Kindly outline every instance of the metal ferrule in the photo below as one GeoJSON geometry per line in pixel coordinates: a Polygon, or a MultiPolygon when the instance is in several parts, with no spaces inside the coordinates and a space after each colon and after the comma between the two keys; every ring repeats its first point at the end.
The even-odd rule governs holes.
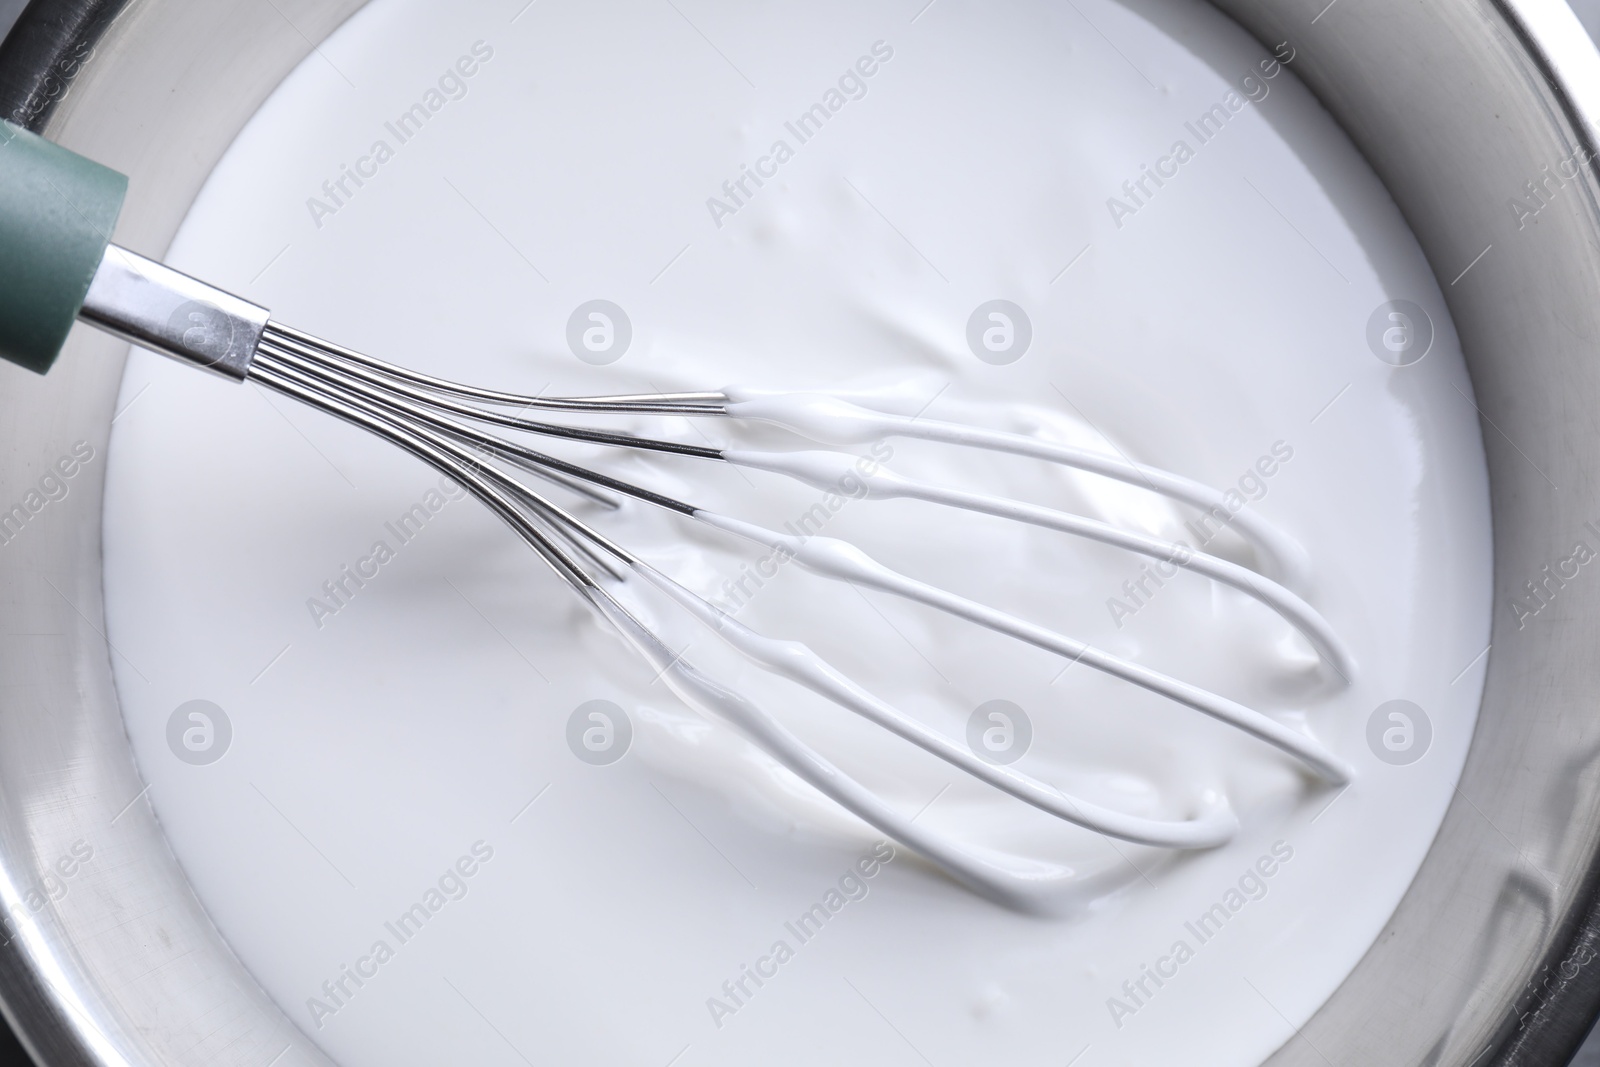
{"type": "Polygon", "coordinates": [[[270,316],[268,310],[111,243],[107,247],[78,316],[82,320],[141,346],[240,382],[244,381],[270,316]]]}

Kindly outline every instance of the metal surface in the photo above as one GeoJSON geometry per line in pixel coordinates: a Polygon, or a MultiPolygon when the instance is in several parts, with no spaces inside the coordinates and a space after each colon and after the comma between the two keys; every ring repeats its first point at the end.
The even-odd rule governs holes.
{"type": "Polygon", "coordinates": [[[0,59],[0,116],[37,132],[71,88],[80,71],[95,57],[95,49],[129,0],[53,0],[27,5],[11,0],[3,6],[8,32],[0,59]],[[28,7],[27,18],[17,18],[23,7],[28,7]]]}
{"type": "MultiPolygon", "coordinates": [[[[931,585],[908,580],[843,541],[785,534],[717,515],[655,491],[543,453],[487,429],[592,442],[628,450],[674,453],[785,473],[814,488],[871,499],[910,498],[1007,519],[1111,545],[1202,574],[1251,596],[1302,631],[1337,678],[1348,678],[1354,663],[1325,620],[1294,593],[1261,573],[1170,541],[1137,535],[1102,522],[998,497],[920,484],[876,468],[808,461],[804,453],[720,450],[587,427],[542,423],[524,416],[531,407],[558,405],[598,411],[667,409],[686,413],[705,406],[700,393],[674,406],[678,394],[576,399],[499,394],[451,382],[415,387],[416,373],[275,325],[268,327],[247,377],[388,439],[446,474],[501,517],[582,598],[626,626],[623,636],[650,658],[667,644],[600,588],[605,578],[661,589],[685,611],[763,670],[788,679],[931,754],[955,770],[1058,818],[1122,840],[1174,849],[1214,848],[1232,838],[1240,825],[1230,808],[1219,804],[1185,820],[1144,819],[1072,796],[1023,772],[984,760],[944,734],[878,699],[801,643],[774,641],[736,621],[716,605],[645,564],[627,549],[495,464],[518,467],[613,506],[620,494],[689,516],[788,556],[818,575],[912,600],[1161,695],[1277,747],[1335,786],[1350,782],[1350,766],[1319,743],[1227,698],[931,585]],[[486,393],[496,399],[472,404],[457,398],[486,393]]],[[[694,699],[702,686],[683,686],[680,694],[715,715],[732,706],[749,739],[814,789],[980,894],[1019,910],[1047,912],[1081,900],[1082,881],[1070,868],[1051,869],[1042,858],[1025,874],[991,863],[959,839],[918,826],[754,705],[717,682],[718,706],[694,699]]],[[[867,437],[917,437],[951,447],[1007,452],[1079,469],[1125,468],[1114,476],[1184,502],[1216,498],[1208,514],[1226,524],[1232,516],[1216,492],[1175,474],[1032,439],[960,424],[878,413],[835,398],[789,397],[822,404],[823,419],[868,426],[867,437]]],[[[702,417],[739,419],[748,402],[698,412],[702,417]]],[[[672,670],[700,675],[679,656],[666,660],[672,670]]],[[[753,418],[784,424],[769,407],[753,418]]]]}
{"type": "Polygon", "coordinates": [[[1424,248],[1450,304],[1474,384],[1490,472],[1496,567],[1493,641],[1478,731],[1457,794],[1426,863],[1384,932],[1339,991],[1272,1061],[1273,1067],[1321,1063],[1561,1064],[1576,1050],[1592,1016],[1596,995],[1594,851],[1600,834],[1600,727],[1594,650],[1600,637],[1600,583],[1568,582],[1525,628],[1508,607],[1549,561],[1567,556],[1600,510],[1600,214],[1594,170],[1577,150],[1593,155],[1600,59],[1566,4],[1531,0],[1465,3],[1427,0],[1217,0],[1262,41],[1290,41],[1300,54],[1294,68],[1332,112],[1387,185],[1424,248]],[[1511,209],[1512,197],[1539,208],[1533,222],[1511,209]],[[1526,183],[1550,175],[1541,207],[1526,183]]]}
{"type": "MultiPolygon", "coordinates": [[[[131,756],[111,679],[100,584],[100,503],[107,440],[126,344],[82,327],[48,377],[0,366],[0,500],[17,501],[78,441],[93,451],[64,496],[0,548],[0,760],[0,902],[9,920],[0,955],[0,994],[8,1019],[34,1055],[48,1065],[171,1064],[296,1067],[329,1062],[263,993],[216,932],[167,845],[131,756]],[[93,853],[63,881],[57,865],[79,841],[93,853]]],[[[106,35],[89,42],[61,34],[63,46],[92,54],[50,100],[48,135],[129,175],[134,186],[114,236],[121,245],[160,255],[213,165],[267,92],[359,4],[356,0],[205,0],[195,3],[134,0],[113,20],[100,16],[122,5],[71,4],[81,23],[106,26],[106,35]]],[[[36,88],[60,65],[50,54],[24,50],[36,88]]],[[[36,3],[18,29],[35,42],[52,14],[36,3]]],[[[10,93],[24,75],[11,65],[0,79],[10,93]]],[[[19,58],[8,40],[6,61],[19,58]]]]}
{"type": "Polygon", "coordinates": [[[114,244],[108,245],[79,313],[79,318],[125,340],[236,381],[244,381],[269,318],[268,310],[114,244]]]}
{"type": "MultiPolygon", "coordinates": [[[[1264,43],[1295,48],[1294,69],[1321,98],[1392,191],[1433,265],[1452,308],[1484,418],[1496,537],[1496,624],[1481,724],[1455,802],[1420,874],[1383,934],[1332,999],[1273,1057],[1272,1064],[1559,1065],[1579,1043],[1600,995],[1600,908],[1595,859],[1600,837],[1599,580],[1586,573],[1560,587],[1548,606],[1522,629],[1506,604],[1600,518],[1600,188],[1590,165],[1548,182],[1580,147],[1592,152],[1600,98],[1600,60],[1561,0],[1214,0],[1264,43]],[[1508,208],[1532,181],[1545,191],[1532,223],[1508,208]]],[[[111,683],[99,596],[100,461],[88,464],[69,494],[0,552],[0,887],[10,935],[0,950],[0,998],[30,1044],[49,1064],[245,1064],[325,1062],[236,963],[186,884],[141,793],[111,683]],[[81,840],[94,849],[63,895],[32,907],[27,896],[81,840]]],[[[57,40],[62,52],[30,46],[28,71],[0,70],[8,101],[33,99],[59,61],[74,63],[72,80],[37,115],[51,136],[132,176],[134,189],[117,235],[121,243],[158,255],[221,151],[279,78],[359,1],[136,0],[115,20],[93,18],[121,5],[75,2],[53,38],[42,16],[26,26],[29,41],[57,40]],[[105,29],[77,60],[87,24],[105,29]]],[[[121,366],[119,343],[82,331],[46,380],[0,366],[0,503],[18,499],[48,466],[80,439],[102,456],[121,366]]],[[[1124,0],[1157,24],[1165,18],[1159,4],[1124,0]]]]}

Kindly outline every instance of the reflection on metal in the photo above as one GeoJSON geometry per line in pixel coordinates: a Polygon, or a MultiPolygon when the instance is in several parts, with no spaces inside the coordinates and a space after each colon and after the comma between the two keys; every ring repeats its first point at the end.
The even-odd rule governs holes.
{"type": "Polygon", "coordinates": [[[1365,0],[1212,0],[1270,48],[1287,39],[1297,49],[1296,72],[1322,100],[1388,186],[1440,279],[1461,278],[1444,288],[1472,375],[1490,470],[1496,569],[1493,644],[1479,726],[1460,787],[1427,859],[1386,930],[1331,1000],[1269,1061],[1274,1067],[1359,1062],[1499,1065],[1563,1063],[1584,1036],[1600,990],[1587,971],[1563,980],[1558,971],[1575,941],[1595,937],[1593,866],[1600,830],[1594,766],[1600,735],[1593,646],[1600,633],[1600,589],[1569,587],[1559,612],[1522,631],[1507,608],[1541,552],[1570,549],[1600,494],[1594,422],[1569,413],[1600,398],[1600,368],[1592,340],[1600,336],[1600,190],[1592,166],[1579,171],[1525,230],[1507,202],[1546,167],[1596,149],[1594,118],[1600,115],[1600,59],[1567,5],[1556,0],[1428,0],[1404,4],[1365,0]],[[1557,982],[1528,984],[1554,963],[1557,982]]]}
{"type": "MultiPolygon", "coordinates": [[[[111,680],[101,601],[99,526],[103,463],[80,472],[71,494],[51,506],[52,536],[18,538],[6,546],[0,573],[0,612],[13,622],[0,637],[0,903],[7,926],[0,940],[0,992],[7,1016],[39,1061],[54,1065],[192,1065],[301,1067],[330,1064],[240,966],[204,912],[162,836],[132,758],[111,680]],[[58,899],[27,897],[79,841],[92,853],[58,899]]],[[[165,248],[210,168],[261,101],[318,41],[360,6],[360,0],[134,0],[130,3],[41,0],[32,5],[0,53],[0,113],[17,113],[44,132],[113,162],[135,185],[116,233],[117,240],[154,254],[165,248]]],[[[0,371],[0,486],[7,500],[76,441],[105,450],[126,345],[78,330],[52,376],[0,371]]]]}

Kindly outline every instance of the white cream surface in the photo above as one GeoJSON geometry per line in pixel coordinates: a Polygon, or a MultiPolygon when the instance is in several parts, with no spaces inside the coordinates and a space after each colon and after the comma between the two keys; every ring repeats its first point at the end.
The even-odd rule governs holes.
{"type": "MultiPolygon", "coordinates": [[[[248,125],[205,185],[167,260],[270,307],[279,320],[407,366],[505,390],[575,394],[750,386],[845,393],[888,408],[1092,447],[1228,490],[1306,549],[1305,595],[1351,648],[1358,670],[1340,685],[1288,624],[1237,592],[1187,574],[1129,596],[1147,561],[1124,551],[914,501],[840,501],[760,470],[550,446],[699,505],[778,528],[823,508],[826,529],[898,568],[1230,697],[1313,735],[1357,771],[1342,793],[1321,786],[1286,756],[1193,711],[967,623],[762,560],[761,549],[642,506],[576,510],[663,570],[769,636],[800,639],[894,705],[962,741],[975,708],[1002,699],[1024,710],[1034,738],[1015,768],[1119,812],[1177,820],[1226,802],[1242,824],[1227,846],[1187,854],[1127,844],[1052,820],[742,661],[652,593],[639,598],[675,649],[737,687],[922,827],[1062,877],[1050,915],[1021,914],[980,899],[815,794],[728,726],[689,709],[490,513],[387,444],[253,385],[237,386],[136,351],[111,439],[105,539],[109,638],[130,738],[173,848],[235,952],[308,1036],[342,1064],[1044,1064],[1239,1067],[1262,1062],[1330,995],[1383,928],[1439,827],[1472,736],[1488,640],[1490,553],[1486,476],[1470,387],[1438,286],[1386,191],[1287,66],[1199,1],[717,3],[374,0],[294,71],[248,125]],[[1368,347],[1368,320],[1391,299],[1425,307],[1436,335],[1422,362],[1391,367],[1368,347]],[[568,316],[595,298],[624,308],[633,336],[621,358],[596,366],[568,349],[568,316]],[[966,338],[973,310],[1001,298],[1025,310],[1033,340],[1015,363],[980,361],[966,338]],[[596,766],[568,746],[568,719],[589,700],[614,702],[632,725],[625,756],[596,766]],[[1391,699],[1424,709],[1432,740],[1415,763],[1386,763],[1368,743],[1370,716],[1391,699]],[[177,758],[168,722],[191,699],[221,707],[232,736],[214,763],[177,758]],[[819,102],[830,116],[804,140],[786,126],[819,102]],[[427,117],[402,140],[392,126],[417,103],[427,117]]],[[[1193,544],[1192,510],[1131,486],[1030,461],[895,439],[888,465],[901,474],[1023,499],[1193,544]]],[[[710,419],[637,418],[607,424],[720,446],[815,447],[780,431],[710,419]]],[[[1208,550],[1250,561],[1243,542],[1224,534],[1208,550]]]]}

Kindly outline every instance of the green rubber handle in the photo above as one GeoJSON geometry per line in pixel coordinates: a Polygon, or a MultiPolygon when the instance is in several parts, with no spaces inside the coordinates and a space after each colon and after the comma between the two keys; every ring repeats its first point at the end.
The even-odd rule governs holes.
{"type": "Polygon", "coordinates": [[[65,342],[108,245],[126,193],[127,177],[0,119],[0,357],[42,374],[50,368],[65,342]]]}

